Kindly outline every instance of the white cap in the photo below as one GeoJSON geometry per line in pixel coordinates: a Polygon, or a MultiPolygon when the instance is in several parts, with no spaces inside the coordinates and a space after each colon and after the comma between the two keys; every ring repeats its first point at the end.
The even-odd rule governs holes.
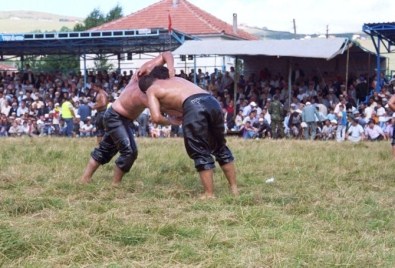
{"type": "Polygon", "coordinates": [[[250,104],[252,106],[257,106],[257,104],[256,103],[252,101],[250,104]]]}

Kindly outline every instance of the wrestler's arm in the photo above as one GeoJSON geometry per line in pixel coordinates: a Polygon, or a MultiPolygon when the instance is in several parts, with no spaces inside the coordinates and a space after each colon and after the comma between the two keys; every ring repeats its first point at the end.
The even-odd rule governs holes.
{"type": "Polygon", "coordinates": [[[154,67],[159,66],[166,64],[169,71],[170,77],[174,77],[175,73],[174,68],[174,58],[171,52],[167,51],[166,52],[160,53],[158,56],[151,60],[143,64],[140,68],[135,74],[134,78],[143,76],[150,73],[154,67]]]}
{"type": "Polygon", "coordinates": [[[388,104],[392,111],[395,112],[395,94],[393,95],[392,96],[389,101],[388,104]]]}
{"type": "Polygon", "coordinates": [[[104,94],[103,93],[99,93],[101,94],[98,94],[98,98],[97,98],[95,103],[93,107],[92,108],[96,110],[100,108],[102,108],[106,106],[107,105],[106,100],[106,98],[104,94]]]}
{"type": "Polygon", "coordinates": [[[161,111],[160,103],[157,96],[161,94],[162,94],[162,90],[160,87],[156,86],[151,86],[147,91],[148,105],[151,115],[151,120],[155,123],[162,125],[177,125],[181,123],[182,121],[178,118],[174,116],[172,116],[164,117],[161,111]]]}

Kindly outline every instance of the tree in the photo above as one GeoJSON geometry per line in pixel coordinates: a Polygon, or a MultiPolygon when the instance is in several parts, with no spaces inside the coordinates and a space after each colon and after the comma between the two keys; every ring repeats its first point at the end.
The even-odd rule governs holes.
{"type": "Polygon", "coordinates": [[[106,71],[113,68],[113,65],[108,63],[108,59],[107,59],[105,54],[97,54],[94,60],[95,69],[99,71],[103,71],[106,70],[106,71]]]}
{"type": "Polygon", "coordinates": [[[114,8],[110,10],[106,16],[106,22],[109,22],[120,18],[123,17],[123,12],[122,7],[117,4],[114,8]]]}
{"type": "Polygon", "coordinates": [[[60,32],[69,32],[73,30],[71,29],[66,26],[62,26],[60,30],[60,32]]]}
{"type": "Polygon", "coordinates": [[[93,28],[101,25],[105,23],[106,22],[104,14],[97,8],[95,8],[88,16],[84,21],[85,27],[87,29],[93,28]]]}
{"type": "Polygon", "coordinates": [[[103,24],[120,18],[123,16],[123,12],[122,7],[118,4],[113,8],[105,15],[99,10],[101,9],[96,8],[86,17],[83,23],[77,23],[74,27],[74,31],[84,31],[99,26],[103,24]]]}

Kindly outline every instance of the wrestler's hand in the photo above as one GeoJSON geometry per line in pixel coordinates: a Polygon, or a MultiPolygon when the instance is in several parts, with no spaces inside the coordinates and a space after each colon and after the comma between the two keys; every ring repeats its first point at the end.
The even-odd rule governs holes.
{"type": "Polygon", "coordinates": [[[182,124],[182,119],[184,118],[177,116],[167,116],[167,118],[170,124],[173,125],[178,125],[182,124]]]}
{"type": "Polygon", "coordinates": [[[133,75],[131,79],[131,81],[133,81],[137,82],[139,77],[138,75],[138,71],[140,70],[137,70],[133,75]]]}
{"type": "Polygon", "coordinates": [[[175,69],[173,68],[171,69],[169,69],[169,76],[170,78],[175,77],[175,69]]]}

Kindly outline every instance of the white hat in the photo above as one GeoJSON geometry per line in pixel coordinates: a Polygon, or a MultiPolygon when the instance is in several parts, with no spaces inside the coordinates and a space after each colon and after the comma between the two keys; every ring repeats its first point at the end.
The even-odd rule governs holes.
{"type": "Polygon", "coordinates": [[[264,120],[264,118],[259,118],[258,120],[259,122],[263,122],[264,120]]]}
{"type": "Polygon", "coordinates": [[[252,101],[250,104],[252,106],[257,106],[257,104],[256,103],[252,101]]]}
{"type": "Polygon", "coordinates": [[[337,120],[333,119],[330,121],[330,122],[334,124],[337,124],[337,120]]]}
{"type": "Polygon", "coordinates": [[[311,102],[306,102],[306,105],[311,105],[311,102]]]}

